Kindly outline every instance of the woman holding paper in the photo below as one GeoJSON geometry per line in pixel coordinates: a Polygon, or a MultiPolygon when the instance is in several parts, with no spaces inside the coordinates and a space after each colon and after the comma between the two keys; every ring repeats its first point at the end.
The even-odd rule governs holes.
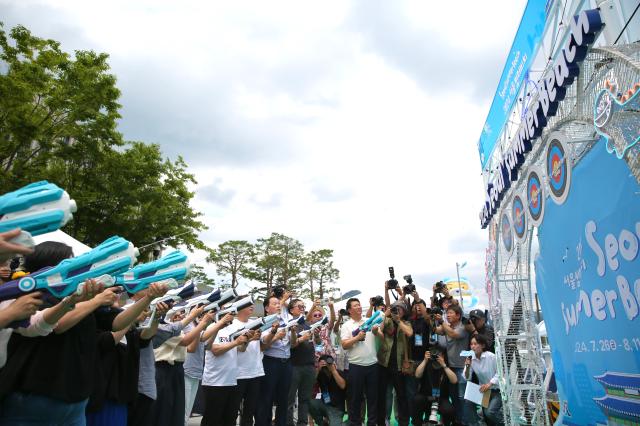
{"type": "Polygon", "coordinates": [[[491,393],[490,400],[487,408],[482,407],[485,420],[488,426],[497,425],[504,425],[504,420],[502,412],[502,402],[498,384],[497,365],[495,354],[486,350],[488,343],[486,337],[478,334],[472,337],[470,345],[471,349],[474,353],[474,357],[468,357],[465,362],[465,368],[464,373],[467,380],[471,379],[471,372],[475,373],[479,380],[481,392],[490,391],[491,393]]]}

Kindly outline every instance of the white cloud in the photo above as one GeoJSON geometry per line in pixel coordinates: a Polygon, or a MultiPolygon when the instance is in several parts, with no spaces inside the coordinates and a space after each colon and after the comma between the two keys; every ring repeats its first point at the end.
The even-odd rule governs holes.
{"type": "Polygon", "coordinates": [[[183,154],[200,182],[194,204],[211,228],[202,236],[212,245],[231,239],[254,240],[276,231],[301,240],[307,249],[334,248],[342,290],[361,289],[366,296],[380,292],[390,264],[395,266],[398,277],[411,272],[417,283],[429,288],[436,279],[455,275],[455,261],[469,261],[465,271],[477,292],[484,287],[484,232],[479,229],[478,213],[484,198],[476,145],[499,75],[526,1],[506,2],[367,2],[265,2],[73,1],[63,2],[43,1],[0,2],[7,26],[23,23],[37,35],[61,40],[64,49],[92,49],[108,52],[122,92],[123,118],[120,128],[127,138],[159,143],[168,155],[183,154]]]}

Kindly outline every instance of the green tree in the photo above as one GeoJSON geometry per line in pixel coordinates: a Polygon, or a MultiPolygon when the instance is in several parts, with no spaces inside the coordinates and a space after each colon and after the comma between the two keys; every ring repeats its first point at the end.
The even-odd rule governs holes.
{"type": "Polygon", "coordinates": [[[255,267],[251,274],[251,278],[265,285],[266,294],[270,293],[272,289],[275,285],[284,285],[290,290],[300,290],[303,282],[301,274],[302,263],[304,255],[304,249],[302,244],[297,240],[282,234],[273,233],[267,238],[261,238],[257,240],[256,249],[256,260],[255,267]]]}
{"type": "Polygon", "coordinates": [[[217,273],[221,275],[230,275],[231,279],[231,288],[237,288],[239,277],[248,278],[252,276],[251,272],[255,261],[256,254],[254,245],[244,240],[230,240],[219,245],[217,249],[211,250],[207,261],[215,264],[217,268],[217,273]]]}
{"type": "Polygon", "coordinates": [[[206,228],[189,204],[194,195],[187,186],[196,182],[182,158],[172,161],[163,158],[159,147],[138,142],[126,143],[117,129],[117,121],[120,117],[118,100],[120,93],[115,84],[117,79],[109,72],[108,55],[87,51],[76,51],[73,58],[63,51],[57,41],[40,39],[21,26],[11,29],[9,37],[0,24],[0,62],[7,70],[0,75],[0,169],[0,194],[39,180],[48,180],[67,190],[78,203],[78,211],[65,230],[78,239],[93,246],[115,234],[123,236],[139,246],[146,246],[158,240],[171,237],[164,243],[171,246],[185,245],[190,248],[207,248],[198,238],[198,233],[206,228]]]}
{"type": "Polygon", "coordinates": [[[204,271],[204,267],[200,265],[191,265],[190,278],[196,281],[199,291],[205,293],[209,291],[211,287],[216,285],[215,280],[209,277],[207,273],[204,271]]]}
{"type": "Polygon", "coordinates": [[[309,287],[303,290],[303,295],[312,300],[318,298],[322,299],[326,295],[338,289],[331,286],[339,277],[339,270],[335,267],[332,259],[334,250],[326,249],[316,251],[312,251],[304,255],[302,271],[305,283],[309,287]]]}

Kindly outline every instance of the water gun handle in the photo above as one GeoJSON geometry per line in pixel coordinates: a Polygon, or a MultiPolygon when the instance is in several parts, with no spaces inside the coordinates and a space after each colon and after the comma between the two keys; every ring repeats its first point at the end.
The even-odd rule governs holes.
{"type": "Polygon", "coordinates": [[[359,327],[352,332],[352,337],[356,337],[360,332],[361,330],[362,332],[361,327],[359,327]]]}
{"type": "Polygon", "coordinates": [[[27,293],[20,290],[18,283],[18,279],[13,281],[8,283],[0,286],[0,302],[17,298],[27,293]]]}
{"type": "Polygon", "coordinates": [[[151,326],[153,322],[155,319],[157,312],[156,304],[153,304],[151,307],[151,314],[147,320],[146,319],[146,324],[141,328],[146,329],[151,328],[151,326]]]}

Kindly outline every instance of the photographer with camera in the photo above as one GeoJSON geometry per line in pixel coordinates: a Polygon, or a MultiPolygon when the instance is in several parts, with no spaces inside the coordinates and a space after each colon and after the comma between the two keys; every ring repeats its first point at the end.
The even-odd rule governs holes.
{"type": "Polygon", "coordinates": [[[416,290],[412,294],[414,298],[414,303],[412,311],[412,315],[409,321],[413,330],[413,335],[409,339],[409,352],[403,364],[402,372],[405,376],[406,390],[409,412],[411,418],[415,411],[413,405],[413,401],[418,389],[418,383],[415,377],[415,370],[424,358],[424,354],[430,345],[431,336],[433,331],[431,315],[431,311],[426,306],[425,301],[421,299],[416,290]]]}
{"type": "Polygon", "coordinates": [[[324,419],[327,418],[329,426],[341,426],[344,413],[346,394],[346,383],[344,374],[338,371],[334,362],[334,358],[329,354],[322,354],[319,359],[318,365],[316,371],[316,382],[321,395],[321,399],[312,399],[309,406],[309,413],[312,417],[317,425],[324,425],[324,419]]]}
{"type": "Polygon", "coordinates": [[[415,377],[419,380],[419,384],[418,391],[414,399],[413,425],[421,426],[426,412],[430,413],[426,422],[436,424],[438,424],[438,414],[443,425],[450,425],[454,424],[454,409],[450,400],[451,390],[457,383],[458,379],[454,371],[449,368],[447,364],[447,358],[446,347],[436,344],[427,351],[425,351],[423,359],[416,369],[415,377]]]}
{"type": "Polygon", "coordinates": [[[372,426],[376,425],[378,406],[378,375],[376,339],[378,327],[374,326],[371,333],[361,329],[366,320],[362,316],[362,308],[357,298],[350,298],[345,306],[351,318],[343,324],[341,331],[341,346],[346,351],[349,364],[347,379],[349,386],[348,405],[349,423],[354,426],[362,424],[361,417],[361,408],[364,396],[366,393],[367,407],[367,425],[372,426]]]}
{"type": "Polygon", "coordinates": [[[458,380],[451,393],[452,399],[457,421],[464,423],[469,416],[465,412],[468,408],[464,401],[464,396],[466,385],[466,380],[463,374],[465,362],[464,358],[460,356],[460,352],[468,349],[468,334],[462,322],[462,309],[457,304],[451,304],[446,310],[446,317],[447,321],[443,321],[436,329],[437,333],[445,336],[447,353],[450,367],[456,374],[458,380]]]}
{"type": "MultiPolygon", "coordinates": [[[[409,422],[409,411],[407,402],[405,378],[402,372],[403,363],[408,359],[409,346],[407,341],[414,334],[410,323],[403,318],[407,315],[408,309],[403,301],[395,301],[387,311],[385,320],[376,332],[381,339],[381,343],[378,353],[378,385],[378,401],[382,401],[386,398],[388,385],[392,384],[395,390],[398,402],[398,426],[406,426],[409,422]]],[[[378,408],[378,425],[384,425],[386,417],[386,404],[381,404],[378,408]]]]}
{"type": "Polygon", "coordinates": [[[495,336],[494,329],[490,326],[486,324],[486,317],[485,312],[479,309],[474,309],[469,314],[469,318],[473,326],[472,335],[482,335],[486,338],[487,342],[486,350],[490,352],[495,353],[495,336]]]}

